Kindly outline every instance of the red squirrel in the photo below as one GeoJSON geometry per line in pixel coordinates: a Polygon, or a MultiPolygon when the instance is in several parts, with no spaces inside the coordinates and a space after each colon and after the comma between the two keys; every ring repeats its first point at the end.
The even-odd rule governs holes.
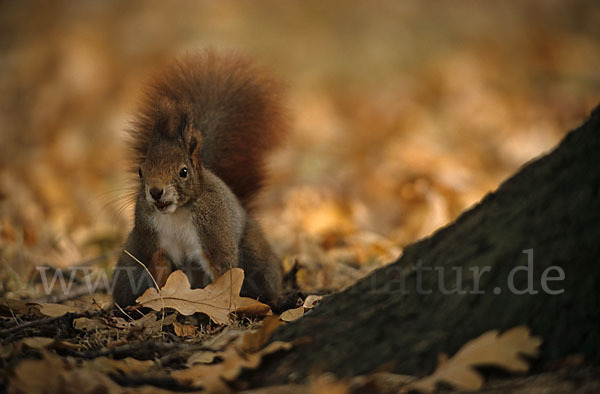
{"type": "MultiPolygon", "coordinates": [[[[124,249],[147,266],[158,255],[164,257],[171,269],[182,269],[188,276],[193,288],[203,287],[233,267],[242,268],[246,274],[241,295],[253,297],[276,308],[282,298],[282,269],[259,224],[250,214],[252,201],[266,180],[266,155],[282,143],[288,130],[281,84],[245,57],[229,54],[221,54],[211,50],[182,59],[166,68],[153,79],[129,132],[133,169],[139,176],[134,226],[126,241],[124,249]]],[[[118,260],[113,300],[121,306],[131,305],[153,283],[146,270],[124,251],[118,260]]]]}

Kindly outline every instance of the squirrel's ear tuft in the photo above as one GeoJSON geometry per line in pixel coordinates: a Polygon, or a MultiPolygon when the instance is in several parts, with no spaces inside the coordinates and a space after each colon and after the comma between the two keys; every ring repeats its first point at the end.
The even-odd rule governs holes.
{"type": "Polygon", "coordinates": [[[189,154],[193,156],[196,152],[198,149],[199,144],[197,139],[196,136],[192,135],[191,136],[188,143],[188,150],[189,154]]]}

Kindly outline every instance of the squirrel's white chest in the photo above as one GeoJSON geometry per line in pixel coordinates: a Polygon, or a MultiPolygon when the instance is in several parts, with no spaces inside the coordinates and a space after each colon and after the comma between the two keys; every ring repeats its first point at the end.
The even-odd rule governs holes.
{"type": "Polygon", "coordinates": [[[187,210],[181,208],[174,212],[167,214],[157,213],[152,216],[152,223],[158,235],[159,246],[178,268],[183,268],[188,264],[198,264],[202,267],[206,274],[212,277],[212,273],[206,261],[202,251],[202,245],[191,215],[187,210]]]}

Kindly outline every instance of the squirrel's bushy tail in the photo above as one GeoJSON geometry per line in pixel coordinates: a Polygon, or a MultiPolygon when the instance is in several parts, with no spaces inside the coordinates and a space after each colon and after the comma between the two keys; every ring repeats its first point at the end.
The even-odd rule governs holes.
{"type": "Polygon", "coordinates": [[[201,53],[188,56],[162,70],[153,80],[145,94],[145,99],[130,131],[135,170],[144,161],[150,143],[156,133],[168,133],[169,128],[160,127],[161,122],[190,122],[193,129],[201,133],[200,159],[204,167],[212,171],[229,186],[245,207],[249,206],[253,198],[263,185],[266,178],[266,155],[282,143],[288,129],[282,86],[265,71],[243,56],[232,54],[221,54],[209,49],[201,53]]]}

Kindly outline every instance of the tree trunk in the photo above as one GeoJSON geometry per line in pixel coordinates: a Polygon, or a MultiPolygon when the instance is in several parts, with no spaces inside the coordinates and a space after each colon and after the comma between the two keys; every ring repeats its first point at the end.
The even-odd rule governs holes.
{"type": "Polygon", "coordinates": [[[396,372],[417,375],[429,374],[435,367],[437,355],[442,352],[452,355],[466,342],[491,329],[505,329],[524,324],[544,340],[540,361],[554,360],[573,353],[585,354],[589,361],[597,362],[600,358],[600,296],[598,288],[600,273],[600,106],[583,126],[571,132],[553,152],[530,163],[451,224],[429,237],[407,247],[399,260],[378,270],[346,290],[325,298],[320,306],[299,320],[279,329],[272,339],[290,341],[307,336],[292,352],[271,358],[254,378],[271,383],[300,380],[312,372],[331,371],[340,377],[367,373],[385,365],[396,372]]]}

